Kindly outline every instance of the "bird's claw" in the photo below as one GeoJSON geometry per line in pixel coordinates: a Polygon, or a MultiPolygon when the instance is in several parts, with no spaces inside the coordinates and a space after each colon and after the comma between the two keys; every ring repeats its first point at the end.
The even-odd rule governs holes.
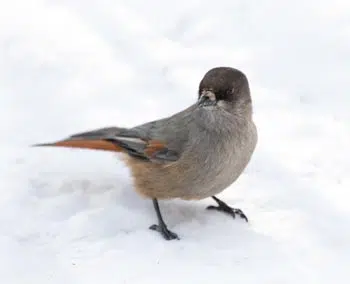
{"type": "Polygon", "coordinates": [[[247,217],[243,212],[241,209],[233,208],[226,205],[223,205],[215,206],[212,205],[207,207],[208,210],[215,210],[223,212],[230,215],[234,218],[237,216],[235,215],[237,215],[243,219],[247,222],[248,222],[248,218],[247,217]]]}
{"type": "Polygon", "coordinates": [[[179,241],[179,238],[177,234],[167,229],[168,228],[164,225],[157,225],[155,224],[149,227],[149,229],[156,231],[157,231],[162,235],[165,240],[169,240],[178,239],[179,241]]]}

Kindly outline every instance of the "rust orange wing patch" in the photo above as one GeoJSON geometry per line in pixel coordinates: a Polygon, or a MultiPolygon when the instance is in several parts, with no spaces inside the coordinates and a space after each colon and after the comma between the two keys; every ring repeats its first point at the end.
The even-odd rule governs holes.
{"type": "Polygon", "coordinates": [[[150,140],[144,150],[144,154],[149,158],[161,162],[173,162],[179,159],[179,155],[176,151],[172,150],[169,149],[164,142],[157,140],[150,140]]]}
{"type": "Polygon", "coordinates": [[[161,141],[157,140],[149,140],[147,145],[145,149],[144,148],[144,153],[149,157],[151,157],[156,153],[160,151],[165,150],[167,149],[165,143],[161,141]]]}

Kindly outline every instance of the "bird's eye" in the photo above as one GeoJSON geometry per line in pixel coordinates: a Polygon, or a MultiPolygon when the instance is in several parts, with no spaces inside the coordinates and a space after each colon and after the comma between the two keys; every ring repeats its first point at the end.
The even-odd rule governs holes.
{"type": "Polygon", "coordinates": [[[230,95],[234,94],[235,90],[233,87],[232,89],[230,89],[226,90],[226,95],[230,96],[230,95]]]}

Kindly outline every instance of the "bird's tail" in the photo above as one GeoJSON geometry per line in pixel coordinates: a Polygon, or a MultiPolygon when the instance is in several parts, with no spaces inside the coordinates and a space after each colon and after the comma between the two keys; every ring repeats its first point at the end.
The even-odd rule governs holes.
{"type": "Polygon", "coordinates": [[[60,147],[75,148],[97,150],[102,150],[106,151],[119,152],[123,151],[123,148],[118,145],[117,143],[113,143],[114,140],[108,139],[115,136],[120,132],[121,128],[111,127],[109,128],[103,128],[86,132],[75,134],[65,139],[54,142],[46,143],[42,143],[31,145],[34,147],[60,147]]]}

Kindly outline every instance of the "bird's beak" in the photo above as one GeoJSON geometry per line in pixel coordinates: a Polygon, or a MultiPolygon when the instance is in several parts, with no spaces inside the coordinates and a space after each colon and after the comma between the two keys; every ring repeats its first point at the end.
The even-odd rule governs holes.
{"type": "Polygon", "coordinates": [[[216,97],[214,93],[210,91],[207,91],[203,92],[198,100],[198,105],[201,106],[212,106],[216,105],[217,101],[216,102],[216,97]]]}

